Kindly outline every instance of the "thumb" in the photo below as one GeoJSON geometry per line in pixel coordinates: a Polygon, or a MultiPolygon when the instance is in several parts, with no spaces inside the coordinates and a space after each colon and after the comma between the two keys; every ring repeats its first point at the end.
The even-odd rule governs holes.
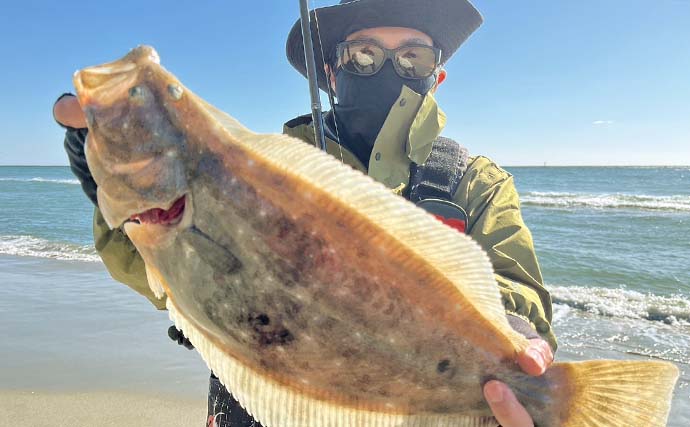
{"type": "Polygon", "coordinates": [[[86,117],[76,96],[69,94],[64,94],[58,98],[53,107],[53,115],[58,124],[63,126],[77,129],[86,128],[87,126],[86,117]]]}

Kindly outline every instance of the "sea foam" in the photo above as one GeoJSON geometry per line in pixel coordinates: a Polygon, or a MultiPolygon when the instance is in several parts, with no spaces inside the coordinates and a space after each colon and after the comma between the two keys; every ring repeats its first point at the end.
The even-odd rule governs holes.
{"type": "Polygon", "coordinates": [[[520,197],[522,205],[526,205],[561,208],[576,208],[623,209],[690,212],[690,195],[657,196],[638,194],[599,194],[556,192],[524,192],[520,197]]]}
{"type": "Polygon", "coordinates": [[[26,256],[71,261],[100,262],[100,259],[93,247],[86,245],[82,246],[71,243],[52,241],[31,236],[0,236],[0,254],[19,256],[26,256]]]}
{"type": "Polygon", "coordinates": [[[685,295],[662,296],[625,289],[613,289],[593,287],[567,286],[549,286],[553,302],[598,315],[610,317],[640,319],[655,321],[661,321],[672,326],[690,326],[690,298],[685,295]]]}
{"type": "Polygon", "coordinates": [[[38,177],[28,178],[10,178],[4,177],[0,179],[0,181],[9,182],[26,182],[30,183],[34,182],[45,183],[61,184],[74,185],[78,185],[81,183],[76,179],[54,179],[38,177]]]}

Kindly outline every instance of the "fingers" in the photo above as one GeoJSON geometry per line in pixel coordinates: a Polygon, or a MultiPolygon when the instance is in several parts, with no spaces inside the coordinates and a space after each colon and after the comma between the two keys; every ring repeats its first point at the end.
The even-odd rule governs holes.
{"type": "Polygon", "coordinates": [[[63,125],[78,129],[87,127],[86,118],[76,97],[74,96],[64,96],[57,102],[55,104],[53,108],[53,113],[56,120],[63,125]]]}
{"type": "Polygon", "coordinates": [[[498,381],[493,380],[488,382],[484,385],[484,395],[496,419],[502,427],[534,427],[533,420],[524,407],[519,403],[514,395],[507,385],[498,381]]]}
{"type": "Polygon", "coordinates": [[[526,373],[533,376],[538,376],[544,373],[547,368],[553,363],[554,358],[553,353],[549,345],[546,341],[539,339],[532,339],[527,349],[517,357],[517,361],[522,370],[526,373]]]}
{"type": "MultiPolygon", "coordinates": [[[[533,420],[526,410],[518,401],[506,384],[493,380],[488,382],[484,386],[484,395],[495,417],[502,427],[534,427],[533,420]]],[[[530,375],[537,376],[543,374],[546,370],[553,362],[554,357],[551,349],[547,342],[538,338],[530,340],[530,344],[524,352],[519,355],[517,360],[519,365],[524,372],[530,375]]]]}

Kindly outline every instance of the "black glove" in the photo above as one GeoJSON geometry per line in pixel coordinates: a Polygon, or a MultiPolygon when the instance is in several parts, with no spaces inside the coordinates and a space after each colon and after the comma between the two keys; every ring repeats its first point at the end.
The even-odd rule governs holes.
{"type": "Polygon", "coordinates": [[[168,335],[172,340],[177,342],[178,345],[182,345],[190,350],[194,349],[193,344],[185,336],[181,330],[178,330],[174,325],[169,327],[168,331],[168,335]]]}
{"type": "MultiPolygon", "coordinates": [[[[84,145],[87,137],[88,129],[84,128],[79,129],[67,126],[55,120],[58,124],[66,130],[64,143],[64,147],[69,159],[71,170],[80,182],[83,190],[87,197],[97,206],[97,199],[96,194],[97,190],[97,186],[88,168],[85,156],[84,145]]],[[[75,96],[70,93],[65,93],[58,98],[55,102],[56,103],[61,99],[67,96],[75,96]]]]}

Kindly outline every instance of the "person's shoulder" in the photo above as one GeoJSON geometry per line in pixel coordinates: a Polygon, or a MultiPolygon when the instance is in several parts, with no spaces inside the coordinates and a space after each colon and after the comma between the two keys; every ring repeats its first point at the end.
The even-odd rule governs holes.
{"type": "Polygon", "coordinates": [[[284,123],[284,128],[290,129],[294,129],[298,127],[311,124],[312,120],[312,114],[306,114],[294,118],[284,123]]]}
{"type": "Polygon", "coordinates": [[[471,176],[476,179],[479,178],[493,182],[510,178],[512,175],[487,156],[481,155],[474,155],[469,147],[464,146],[463,144],[449,137],[441,136],[438,140],[444,140],[459,145],[462,150],[466,150],[469,154],[467,161],[467,166],[464,176],[471,176]]]}
{"type": "Polygon", "coordinates": [[[514,193],[516,192],[512,175],[500,166],[490,158],[482,155],[474,155],[469,158],[468,163],[468,167],[459,184],[453,199],[461,206],[483,205],[492,201],[498,191],[505,195],[514,193]]]}
{"type": "Polygon", "coordinates": [[[468,167],[465,176],[470,177],[478,183],[483,183],[487,185],[491,185],[511,179],[512,175],[490,158],[482,155],[476,155],[470,157],[468,161],[468,167]]]}
{"type": "Polygon", "coordinates": [[[313,129],[310,128],[312,124],[312,114],[307,114],[305,115],[299,116],[286,122],[283,127],[283,134],[293,137],[298,138],[310,143],[313,143],[314,135],[313,129]]]}

